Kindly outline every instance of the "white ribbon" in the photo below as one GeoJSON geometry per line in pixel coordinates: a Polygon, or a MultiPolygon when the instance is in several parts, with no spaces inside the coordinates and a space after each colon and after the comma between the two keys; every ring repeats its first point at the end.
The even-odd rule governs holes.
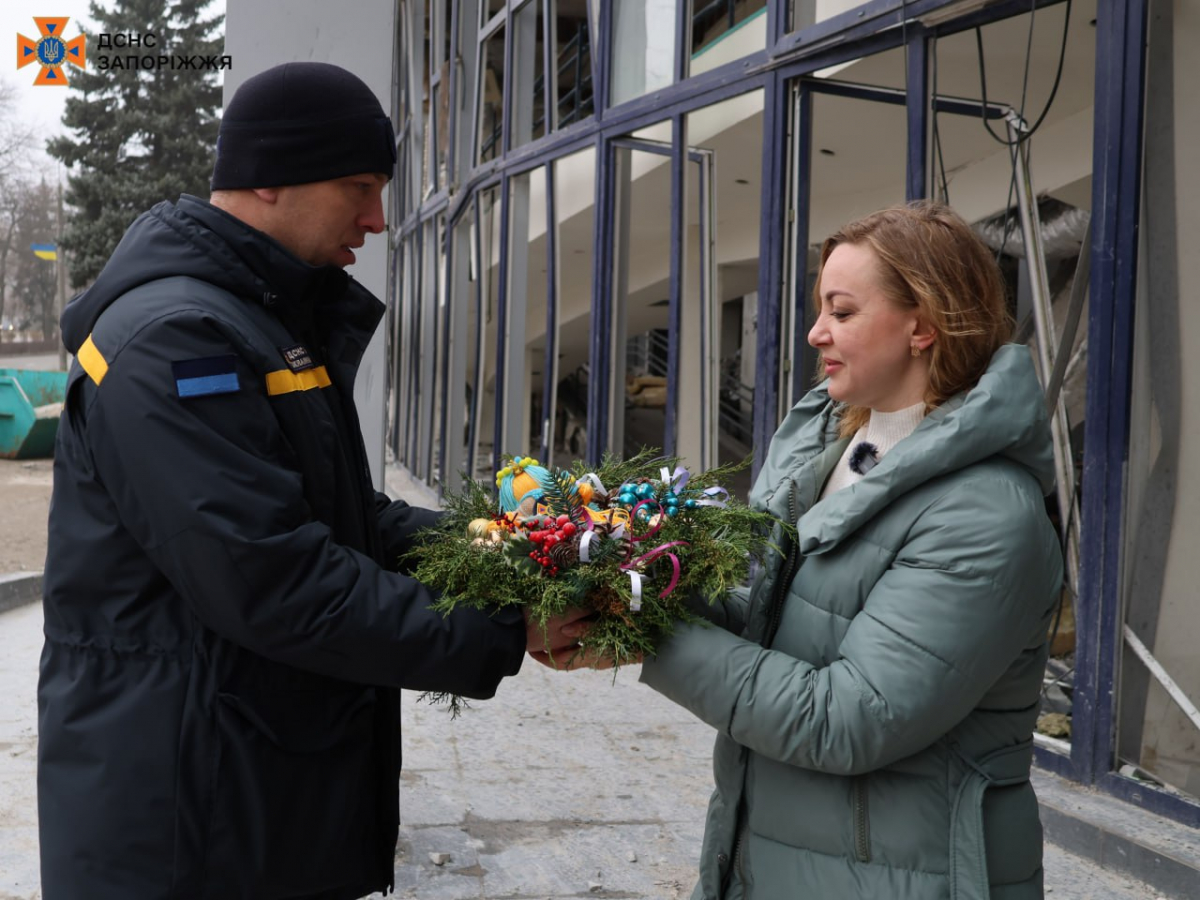
{"type": "Polygon", "coordinates": [[[585,564],[590,562],[590,544],[597,534],[594,530],[586,530],[581,538],[579,548],[580,558],[580,562],[585,564]]]}
{"type": "Polygon", "coordinates": [[[710,487],[704,491],[705,498],[696,500],[697,506],[711,506],[723,508],[726,507],[729,494],[728,490],[721,487],[710,487]],[[716,499],[717,495],[722,495],[720,499],[716,499]]]}
{"type": "MultiPolygon", "coordinates": [[[[584,532],[581,537],[579,546],[580,560],[581,563],[590,563],[590,544],[600,537],[600,532],[589,529],[584,532]]],[[[624,524],[620,523],[614,527],[610,534],[610,538],[614,540],[618,540],[626,536],[626,529],[624,524]]]]}
{"type": "Polygon", "coordinates": [[[660,474],[662,481],[666,488],[672,490],[677,494],[682,493],[686,486],[690,477],[689,471],[681,466],[676,467],[674,473],[671,473],[666,466],[660,468],[660,474]]]}
{"type": "Polygon", "coordinates": [[[641,574],[633,571],[627,571],[626,573],[629,577],[631,582],[632,596],[630,607],[630,612],[639,612],[642,604],[642,586],[643,578],[641,574]]]}

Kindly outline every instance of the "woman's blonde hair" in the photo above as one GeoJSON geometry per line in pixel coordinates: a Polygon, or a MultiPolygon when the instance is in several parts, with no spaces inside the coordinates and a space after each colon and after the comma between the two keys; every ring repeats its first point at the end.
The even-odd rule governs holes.
{"type": "MultiPolygon", "coordinates": [[[[907,205],[882,210],[850,223],[826,239],[821,249],[820,268],[814,289],[814,302],[820,311],[821,271],[833,250],[844,243],[868,248],[876,254],[881,288],[886,297],[904,308],[916,308],[936,332],[930,352],[929,383],[925,399],[927,410],[976,385],[993,355],[1010,336],[1012,327],[999,268],[990,250],[959,215],[946,205],[931,201],[917,201],[907,205]]],[[[842,410],[840,432],[844,437],[853,434],[869,420],[869,408],[848,406],[842,410]]]]}

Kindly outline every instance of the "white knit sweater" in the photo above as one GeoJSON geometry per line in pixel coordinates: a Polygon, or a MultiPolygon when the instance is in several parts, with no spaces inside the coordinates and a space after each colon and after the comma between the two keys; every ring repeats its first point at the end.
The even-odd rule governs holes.
{"type": "Polygon", "coordinates": [[[831,474],[821,495],[821,499],[862,479],[864,475],[851,469],[850,461],[856,447],[864,441],[874,445],[878,461],[894,446],[913,432],[924,417],[926,405],[922,402],[909,407],[891,412],[872,411],[868,423],[856,433],[831,474]]]}

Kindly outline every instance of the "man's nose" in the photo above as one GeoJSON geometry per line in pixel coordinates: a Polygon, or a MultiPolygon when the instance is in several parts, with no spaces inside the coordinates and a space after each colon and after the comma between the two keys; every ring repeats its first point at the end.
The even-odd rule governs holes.
{"type": "Polygon", "coordinates": [[[375,234],[382,233],[386,228],[386,222],[381,195],[375,197],[368,209],[359,217],[358,225],[367,232],[375,234]]]}

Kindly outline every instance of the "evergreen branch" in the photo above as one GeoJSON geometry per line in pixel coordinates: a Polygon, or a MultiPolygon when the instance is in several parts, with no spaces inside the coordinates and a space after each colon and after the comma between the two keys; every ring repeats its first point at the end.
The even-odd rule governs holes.
{"type": "Polygon", "coordinates": [[[464,710],[470,708],[469,702],[463,697],[447,692],[436,692],[428,691],[421,694],[417,697],[417,702],[426,702],[432,705],[445,705],[452,720],[458,718],[464,710]]]}
{"type": "MultiPolygon", "coordinates": [[[[613,539],[610,526],[601,520],[594,525],[598,537],[590,542],[588,563],[579,561],[581,530],[550,547],[542,536],[532,541],[531,534],[549,527],[544,519],[518,520],[502,541],[479,537],[479,522],[467,533],[472,520],[497,521],[497,509],[490,491],[467,479],[460,493],[446,496],[447,515],[406,556],[417,579],[441,592],[435,608],[444,613],[463,605],[487,610],[516,605],[525,606],[534,622],[546,628],[550,619],[577,607],[594,611],[594,623],[581,645],[613,659],[618,667],[653,651],[679,621],[701,621],[686,606],[698,599],[711,603],[747,581],[752,563],[765,561],[776,552],[784,534],[796,528],[732,497],[722,506],[680,507],[677,513],[667,516],[665,499],[661,515],[628,522],[626,538],[613,539]],[[642,575],[640,610],[632,612],[633,588],[627,573],[632,568],[642,575]],[[677,578],[669,553],[679,565],[677,578]]],[[[546,505],[559,515],[585,516],[575,483],[583,475],[593,471],[611,492],[626,483],[651,482],[658,496],[667,494],[660,469],[673,473],[679,461],[645,450],[626,461],[607,455],[597,468],[578,464],[541,481],[546,505]]],[[[702,473],[690,480],[687,491],[722,482],[746,462],[702,473]]],[[[618,508],[615,495],[594,502],[601,512],[618,508]]],[[[428,696],[451,704],[452,712],[460,707],[441,694],[428,696]]]]}
{"type": "Polygon", "coordinates": [[[549,471],[547,475],[539,478],[539,485],[543,492],[543,501],[555,515],[567,514],[575,523],[581,521],[586,515],[582,509],[575,477],[569,471],[561,470],[557,472],[549,471]]]}

